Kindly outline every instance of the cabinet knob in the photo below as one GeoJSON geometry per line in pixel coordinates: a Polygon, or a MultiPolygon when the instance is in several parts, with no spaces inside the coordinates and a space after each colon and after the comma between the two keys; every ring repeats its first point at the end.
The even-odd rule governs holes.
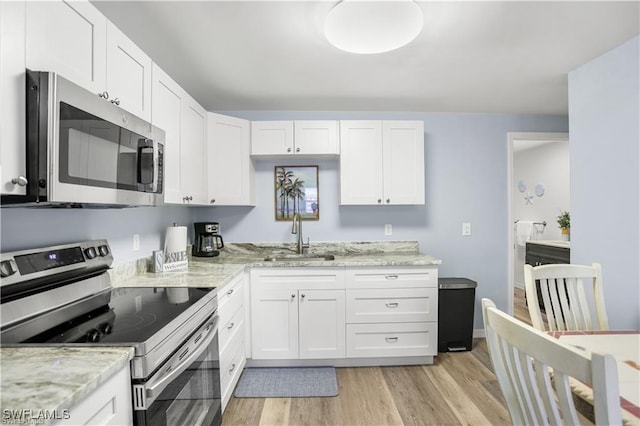
{"type": "Polygon", "coordinates": [[[291,294],[291,298],[293,299],[297,296],[295,294],[291,294]]]}
{"type": "Polygon", "coordinates": [[[235,324],[233,322],[231,323],[227,326],[228,331],[229,330],[233,328],[235,324]]]}
{"type": "Polygon", "coordinates": [[[231,372],[235,369],[236,365],[236,363],[233,363],[231,367],[228,371],[231,372]]]}
{"type": "Polygon", "coordinates": [[[298,146],[296,149],[296,152],[300,152],[300,148],[298,146]]]}
{"type": "Polygon", "coordinates": [[[390,203],[390,199],[388,199],[390,198],[386,199],[386,203],[390,203]]]}
{"type": "Polygon", "coordinates": [[[231,289],[226,292],[227,295],[231,295],[234,291],[234,289],[231,289]]]}
{"type": "Polygon", "coordinates": [[[376,201],[380,204],[382,201],[383,200],[379,199],[376,201]]]}
{"type": "Polygon", "coordinates": [[[287,148],[287,152],[291,152],[291,148],[287,148]]]}
{"type": "Polygon", "coordinates": [[[305,294],[301,294],[301,299],[304,299],[306,295],[305,294]]]}
{"type": "Polygon", "coordinates": [[[26,186],[28,182],[28,180],[23,176],[18,176],[17,178],[13,178],[11,181],[11,183],[16,184],[20,186],[26,186]]]}
{"type": "Polygon", "coordinates": [[[119,98],[116,98],[110,101],[111,103],[119,106],[120,105],[120,101],[119,98]]]}
{"type": "Polygon", "coordinates": [[[211,199],[210,203],[211,201],[211,205],[212,204],[216,202],[216,199],[211,199]]]}
{"type": "Polygon", "coordinates": [[[109,95],[107,91],[102,91],[104,92],[98,93],[98,96],[106,100],[110,99],[109,98],[109,95]]]}

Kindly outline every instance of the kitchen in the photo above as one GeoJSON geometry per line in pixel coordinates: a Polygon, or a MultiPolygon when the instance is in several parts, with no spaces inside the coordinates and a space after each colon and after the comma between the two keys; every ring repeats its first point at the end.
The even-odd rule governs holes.
{"type": "MultiPolygon", "coordinates": [[[[339,206],[339,162],[335,159],[311,160],[308,164],[318,164],[322,213],[320,221],[305,221],[304,232],[312,242],[330,241],[418,240],[421,251],[443,260],[438,272],[444,276],[468,276],[479,282],[477,297],[490,297],[503,307],[508,305],[507,249],[510,239],[507,184],[508,170],[507,133],[515,131],[568,132],[582,141],[571,146],[572,193],[572,259],[577,262],[602,261],[611,290],[608,303],[621,308],[612,313],[620,327],[637,328],[638,318],[622,312],[638,312],[637,298],[630,297],[629,282],[638,282],[637,260],[639,253],[637,235],[638,200],[637,109],[637,99],[631,95],[637,92],[637,68],[619,67],[616,61],[627,60],[633,63],[634,45],[623,43],[638,33],[636,20],[631,22],[632,32],[565,70],[565,74],[587,63],[569,78],[569,87],[583,90],[569,92],[568,111],[561,106],[550,113],[542,114],[502,110],[484,111],[423,108],[425,112],[400,112],[410,107],[376,111],[336,107],[313,110],[285,108],[276,104],[271,108],[253,106],[248,108],[218,106],[207,110],[250,120],[353,120],[423,120],[425,132],[425,204],[416,206],[339,206]],[[609,64],[616,69],[628,69],[631,75],[608,82],[598,75],[591,76],[612,93],[610,98],[590,93],[580,85],[591,87],[578,71],[583,70],[587,78],[609,64]],[[602,223],[624,223],[628,232],[609,232],[602,223]],[[629,101],[624,110],[628,115],[612,113],[620,109],[617,90],[629,101]],[[472,235],[463,237],[460,232],[461,223],[472,223],[472,235]],[[609,51],[615,51],[592,65],[593,72],[588,65],[595,57],[609,51]],[[384,236],[385,224],[393,225],[393,235],[384,236]],[[594,163],[602,172],[596,177],[589,172],[594,163]],[[600,121],[610,134],[597,134],[605,131],[595,125],[600,121]],[[620,181],[626,182],[625,188],[614,191],[620,181]],[[608,209],[610,205],[626,207],[622,209],[608,209]],[[594,199],[602,200],[594,209],[594,199]]],[[[255,206],[186,207],[179,205],[117,209],[2,209],[2,252],[97,238],[107,238],[117,264],[145,257],[162,247],[165,228],[175,222],[189,227],[193,222],[214,220],[220,223],[226,242],[294,242],[290,224],[273,221],[273,167],[280,164],[299,165],[299,160],[255,160],[255,206]],[[139,235],[139,249],[133,250],[133,234],[139,235]]],[[[482,331],[481,316],[476,306],[474,330],[482,331]]],[[[7,168],[5,151],[6,136],[3,132],[3,170],[7,168]]],[[[173,61],[165,61],[160,65],[167,68],[173,61]]],[[[566,104],[566,91],[560,94],[566,104]]],[[[622,16],[638,16],[632,12],[622,16]]]]}

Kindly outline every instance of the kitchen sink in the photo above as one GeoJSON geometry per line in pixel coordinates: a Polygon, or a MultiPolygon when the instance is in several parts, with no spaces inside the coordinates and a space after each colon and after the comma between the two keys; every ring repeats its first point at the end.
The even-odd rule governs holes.
{"type": "Polygon", "coordinates": [[[331,261],[335,260],[335,256],[331,254],[321,255],[295,254],[288,255],[271,255],[264,258],[264,261],[276,262],[291,261],[331,261]]]}

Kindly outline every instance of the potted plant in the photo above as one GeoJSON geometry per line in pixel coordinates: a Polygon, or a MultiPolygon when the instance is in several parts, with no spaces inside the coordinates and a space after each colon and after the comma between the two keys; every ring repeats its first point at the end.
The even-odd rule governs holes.
{"type": "Polygon", "coordinates": [[[570,215],[568,211],[561,211],[561,214],[557,218],[557,222],[561,230],[563,240],[568,241],[570,236],[570,215]]]}

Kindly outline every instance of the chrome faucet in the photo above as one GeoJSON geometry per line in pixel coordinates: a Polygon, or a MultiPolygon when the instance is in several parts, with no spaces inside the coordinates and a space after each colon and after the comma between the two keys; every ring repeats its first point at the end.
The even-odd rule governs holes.
{"type": "Polygon", "coordinates": [[[291,234],[297,234],[297,241],[296,250],[297,254],[304,254],[308,251],[309,247],[309,242],[305,243],[303,242],[302,227],[302,221],[299,213],[295,213],[293,217],[292,224],[292,229],[291,234]]]}

